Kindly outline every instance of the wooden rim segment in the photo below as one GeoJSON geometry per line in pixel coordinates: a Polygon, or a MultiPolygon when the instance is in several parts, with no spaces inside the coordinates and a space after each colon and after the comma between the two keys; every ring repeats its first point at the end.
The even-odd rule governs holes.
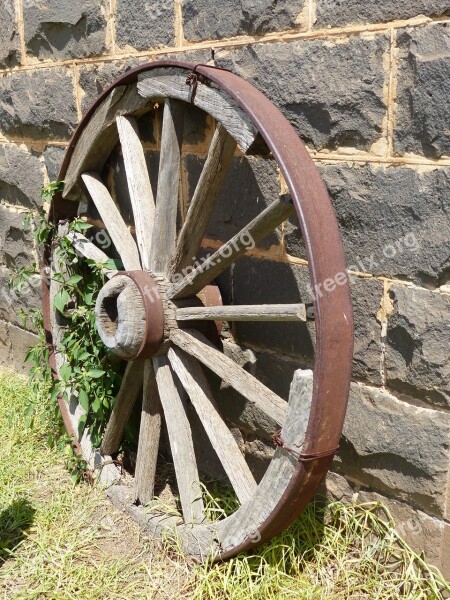
{"type": "MultiPolygon", "coordinates": [[[[105,338],[112,339],[111,350],[117,353],[116,341],[129,352],[120,355],[130,360],[99,452],[93,448],[87,431],[78,444],[91,467],[99,467],[100,479],[108,485],[121,477],[110,458],[119,448],[127,421],[141,390],[143,400],[134,488],[114,484],[108,491],[109,498],[153,532],[175,530],[187,551],[201,559],[210,556],[225,558],[263,542],[288,526],[310,501],[330,464],[342,431],[349,390],[353,344],[353,318],[348,284],[336,286],[332,294],[316,294],[313,309],[302,304],[241,306],[206,305],[193,298],[249,249],[242,241],[245,232],[257,243],[292,215],[296,215],[305,241],[312,289],[319,290],[323,283],[347,271],[337,223],[327,190],[303,143],[278,109],[253,86],[228,71],[206,66],[195,66],[199,79],[194,96],[185,81],[194,64],[165,61],[141,66],[118,80],[100,96],[78,127],[58,177],[66,182],[64,194],[54,198],[49,218],[60,228],[77,214],[77,202],[84,193],[91,198],[128,273],[106,270],[105,304],[115,301],[114,310],[131,316],[120,336],[109,336],[109,320],[104,321],[105,338]],[[218,349],[195,324],[211,321],[305,321],[314,312],[316,339],[314,371],[296,371],[288,404],[218,349]],[[272,153],[289,188],[290,197],[281,196],[193,271],[175,279],[197,254],[236,146],[246,154],[272,153]],[[233,435],[223,420],[203,369],[207,368],[244,397],[262,416],[268,439],[281,430],[278,447],[261,482],[257,484],[233,435]],[[230,516],[213,524],[206,522],[187,404],[188,399],[212,444],[242,506],[230,516]],[[177,233],[177,217],[184,114],[192,103],[215,118],[217,126],[184,222],[177,233]],[[154,496],[157,455],[165,422],[176,476],[184,523],[172,516],[149,513],[144,507],[154,496]],[[135,225],[135,242],[100,174],[116,143],[121,145],[135,225]],[[164,103],[157,193],[153,190],[136,121],[155,100],[164,103]],[[159,296],[161,342],[145,354],[134,352],[142,336],[141,350],[158,311],[145,302],[145,283],[139,281],[151,277],[159,296]],[[131,273],[139,294],[123,278],[131,273]]],[[[43,283],[44,320],[48,338],[53,343],[52,366],[56,373],[64,358],[58,355],[58,340],[63,332],[52,311],[52,299],[57,292],[53,279],[49,287],[43,283]]],[[[83,236],[60,229],[81,255],[104,263],[106,254],[83,236]]],[[[80,412],[75,393],[71,406],[59,401],[67,429],[74,433],[80,412]]],[[[46,266],[59,267],[52,262],[52,247],[46,246],[46,266]]]]}

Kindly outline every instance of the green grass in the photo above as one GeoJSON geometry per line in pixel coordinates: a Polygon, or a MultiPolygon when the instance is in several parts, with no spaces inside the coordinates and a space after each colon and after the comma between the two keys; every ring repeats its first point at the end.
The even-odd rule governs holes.
{"type": "MultiPolygon", "coordinates": [[[[292,527],[252,556],[241,556],[225,563],[198,566],[171,547],[143,540],[134,524],[111,507],[99,489],[83,484],[74,486],[64,466],[64,446],[49,447],[48,438],[53,438],[58,423],[39,418],[39,414],[48,415],[45,396],[38,398],[34,396],[25,380],[13,374],[2,374],[0,378],[0,599],[90,599],[94,600],[180,599],[336,599],[394,600],[398,598],[439,600],[450,596],[450,588],[438,571],[430,567],[395,534],[389,515],[377,504],[351,506],[335,503],[327,506],[311,505],[292,527]],[[30,431],[27,427],[27,408],[31,402],[43,404],[30,431]]],[[[232,509],[233,499],[222,492],[222,498],[209,500],[209,513],[215,514],[232,509]]]]}

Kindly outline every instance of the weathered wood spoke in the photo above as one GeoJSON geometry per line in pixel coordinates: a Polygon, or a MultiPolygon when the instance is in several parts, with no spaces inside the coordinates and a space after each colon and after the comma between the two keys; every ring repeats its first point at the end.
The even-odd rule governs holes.
{"type": "MultiPolygon", "coordinates": [[[[71,242],[78,254],[87,259],[95,261],[95,263],[103,265],[108,262],[109,258],[105,253],[86,238],[83,234],[76,232],[69,232],[66,236],[71,242]]],[[[104,271],[105,275],[109,278],[113,277],[117,272],[117,270],[108,269],[105,266],[104,271]]]]}
{"type": "Polygon", "coordinates": [[[198,292],[227,268],[238,258],[260,241],[294,213],[294,208],[289,198],[281,197],[275,201],[232,238],[222,246],[193,271],[172,285],[168,295],[173,299],[181,298],[196,294],[198,292]]]}
{"type": "Polygon", "coordinates": [[[177,321],[205,320],[224,321],[256,321],[269,322],[273,321],[286,322],[298,322],[306,321],[306,305],[302,304],[292,304],[278,305],[241,305],[209,307],[198,307],[178,308],[176,312],[177,321]]]}
{"type": "Polygon", "coordinates": [[[184,114],[184,103],[167,99],[164,106],[163,122],[161,140],[160,166],[159,171],[156,205],[156,213],[151,254],[151,269],[155,272],[165,272],[174,253],[176,242],[176,227],[180,180],[181,152],[182,137],[184,114]]]}
{"type": "Polygon", "coordinates": [[[182,394],[176,383],[172,370],[166,357],[155,357],[153,359],[160,398],[164,413],[173,459],[182,509],[185,522],[189,523],[202,521],[204,517],[204,507],[201,492],[200,481],[194,449],[190,424],[186,412],[185,402],[182,394]]]}
{"type": "Polygon", "coordinates": [[[199,332],[189,329],[183,330],[177,329],[172,331],[171,336],[173,343],[198,360],[231,386],[249,401],[254,404],[270,418],[278,428],[282,426],[286,414],[287,406],[286,402],[249,373],[239,366],[232,360],[218,350],[199,332]]]}
{"type": "Polygon", "coordinates": [[[257,485],[251,472],[241,452],[235,439],[220,415],[206,378],[199,363],[192,357],[177,348],[170,348],[168,355],[169,361],[190,398],[217,455],[241,503],[248,501],[256,490],[257,485]]]}
{"type": "Polygon", "coordinates": [[[144,366],[143,361],[137,361],[135,362],[128,362],[119,392],[116,398],[112,413],[105,432],[101,446],[101,453],[109,455],[114,454],[118,449],[122,440],[125,428],[136,400],[142,388],[144,366]]]}
{"type": "Polygon", "coordinates": [[[137,121],[134,117],[126,116],[118,116],[116,120],[124,161],[129,191],[133,210],[137,240],[143,268],[149,270],[152,237],[155,220],[155,203],[143,147],[140,140],[137,121]]]}
{"type": "Polygon", "coordinates": [[[133,238],[121,216],[119,211],[115,203],[108,190],[97,173],[84,173],[82,176],[83,181],[103,221],[126,270],[140,270],[141,266],[138,249],[133,238]]]}
{"type": "Polygon", "coordinates": [[[143,395],[143,402],[140,429],[135,475],[134,488],[135,501],[137,500],[142,504],[148,504],[154,496],[154,492],[155,478],[162,423],[162,409],[157,386],[155,373],[152,360],[150,359],[145,361],[144,372],[143,395]]]}
{"type": "Polygon", "coordinates": [[[220,123],[215,132],[207,158],[190,204],[185,223],[182,228],[178,239],[176,251],[170,267],[171,274],[177,273],[194,262],[203,238],[217,198],[236,149],[236,142],[220,123]]]}

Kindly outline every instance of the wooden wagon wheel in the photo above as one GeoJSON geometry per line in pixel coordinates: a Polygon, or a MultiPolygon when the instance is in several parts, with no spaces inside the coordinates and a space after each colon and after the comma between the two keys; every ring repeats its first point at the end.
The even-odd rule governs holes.
{"type": "MultiPolygon", "coordinates": [[[[276,107],[251,85],[230,72],[212,67],[167,61],[145,65],[126,74],[102,94],[79,125],[66,156],[59,178],[65,181],[64,194],[54,198],[50,217],[61,235],[67,237],[81,255],[104,264],[109,256],[80,233],[67,233],[67,222],[75,217],[86,200],[94,205],[124,266],[123,272],[106,271],[107,281],[97,298],[96,319],[99,335],[111,351],[129,362],[100,449],[94,449],[87,430],[78,443],[91,468],[98,470],[101,481],[109,485],[108,495],[148,529],[157,533],[175,529],[187,551],[199,558],[215,555],[225,558],[265,541],[288,526],[308,504],[331,463],[341,435],[348,396],[352,357],[353,323],[348,283],[344,280],[345,258],[336,220],[325,186],[301,140],[276,107]],[[221,304],[216,287],[206,287],[247,251],[249,235],[256,244],[294,214],[298,219],[306,248],[312,289],[318,290],[314,302],[315,352],[314,371],[295,371],[288,404],[225,354],[201,326],[203,321],[305,321],[307,306],[298,304],[238,306],[221,304]],[[279,196],[234,237],[190,271],[186,271],[200,251],[205,232],[226,173],[235,153],[271,156],[276,161],[290,192],[279,196]],[[239,393],[262,417],[258,426],[278,446],[262,479],[258,485],[236,441],[219,411],[206,376],[209,370],[239,393]],[[187,404],[195,410],[241,504],[232,515],[216,522],[206,522],[198,483],[200,478],[193,443],[187,404]],[[184,221],[177,226],[182,154],[183,116],[195,106],[214,118],[214,135],[184,221]],[[183,519],[142,507],[152,501],[162,425],[166,425],[181,505],[183,519]],[[142,389],[142,412],[134,485],[121,481],[121,473],[110,456],[117,453],[132,406],[142,389]],[[121,147],[134,219],[134,232],[127,225],[101,173],[117,145],[121,147]],[[137,120],[154,109],[157,102],[163,109],[157,192],[151,182],[137,120]],[[322,292],[325,283],[340,275],[331,292],[322,292]]],[[[50,285],[44,283],[44,311],[46,331],[53,336],[52,366],[57,373],[65,359],[57,350],[61,329],[52,301],[60,284],[53,277],[50,285]]],[[[75,432],[83,412],[74,389],[72,401],[59,401],[68,431],[75,432]]],[[[48,244],[46,258],[46,269],[61,270],[48,244]]]]}

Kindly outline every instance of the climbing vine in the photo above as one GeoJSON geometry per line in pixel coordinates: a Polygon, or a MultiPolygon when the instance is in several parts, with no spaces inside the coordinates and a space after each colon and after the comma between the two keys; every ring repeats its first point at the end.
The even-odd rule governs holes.
{"type": "MultiPolygon", "coordinates": [[[[38,218],[31,212],[25,216],[24,228],[32,231],[35,239],[40,246],[51,243],[53,251],[53,264],[49,276],[59,289],[54,296],[52,309],[57,311],[57,319],[63,329],[58,351],[63,358],[59,371],[59,379],[53,379],[49,363],[51,349],[47,344],[41,311],[31,311],[23,315],[24,320],[30,320],[38,332],[38,341],[28,352],[26,359],[31,364],[30,379],[36,393],[36,402],[29,406],[27,415],[30,427],[36,417],[48,419],[53,424],[58,417],[57,399],[61,398],[68,403],[75,394],[85,413],[80,421],[78,434],[81,436],[85,428],[89,429],[93,444],[98,447],[121,382],[122,368],[120,361],[110,354],[102,342],[96,330],[94,309],[97,295],[105,281],[104,269],[116,270],[122,266],[111,258],[104,265],[78,255],[67,235],[71,232],[86,234],[93,226],[79,218],[64,224],[64,228],[55,227],[41,214],[38,218]],[[44,395],[49,399],[46,412],[42,412],[40,401],[44,395]],[[63,265],[63,269],[58,270],[55,265],[63,265]]],[[[37,270],[36,264],[21,269],[12,275],[10,284],[19,293],[37,270]]],[[[42,190],[42,197],[48,201],[63,188],[63,182],[53,182],[42,190]]],[[[74,463],[71,455],[69,462],[74,463]]]]}

